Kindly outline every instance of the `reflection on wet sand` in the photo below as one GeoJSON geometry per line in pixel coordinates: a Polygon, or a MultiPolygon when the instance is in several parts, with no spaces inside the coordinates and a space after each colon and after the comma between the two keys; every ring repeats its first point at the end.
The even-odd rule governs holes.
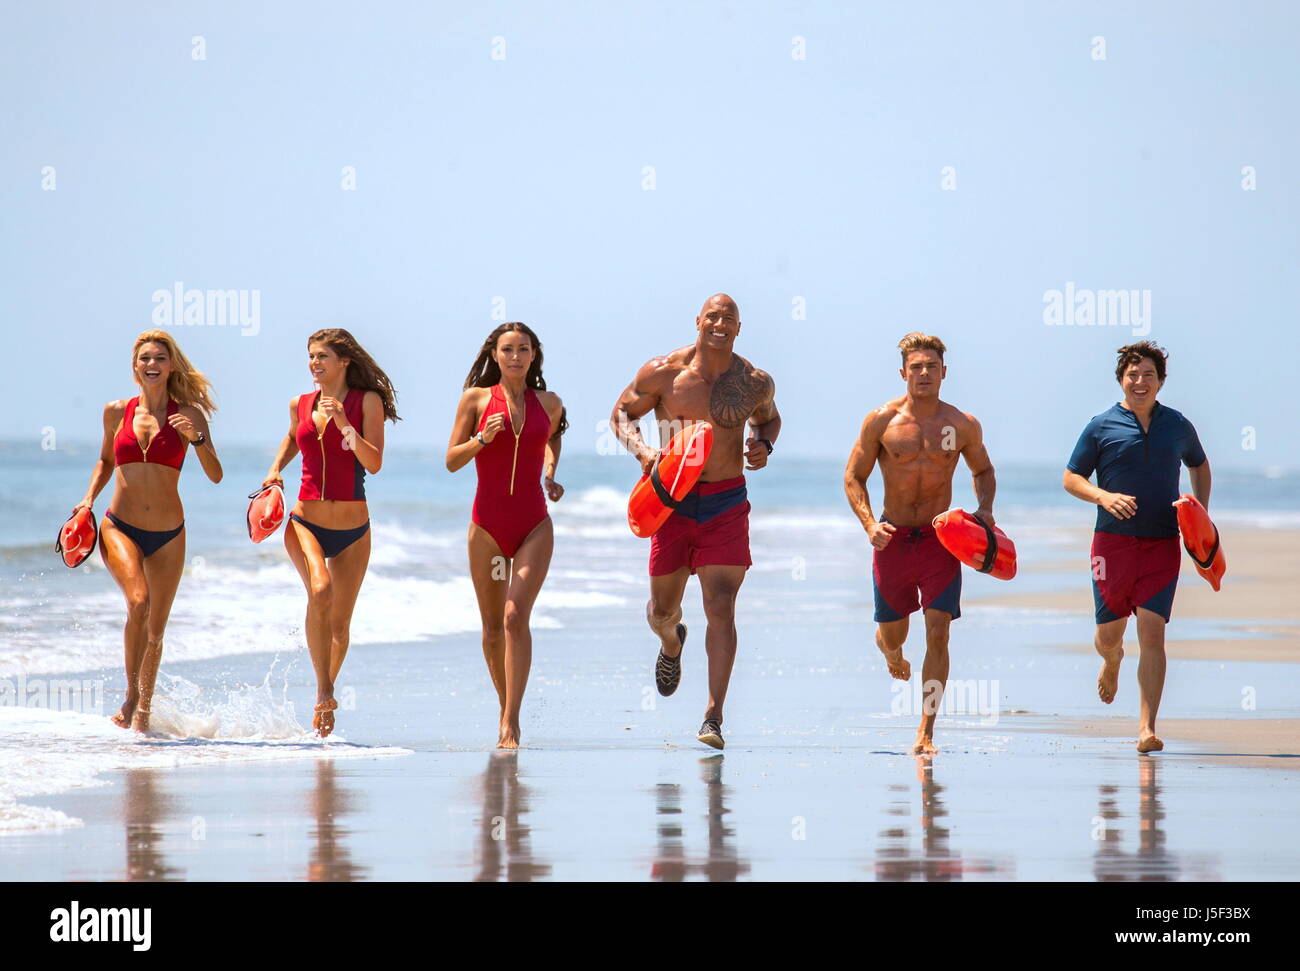
{"type": "Polygon", "coordinates": [[[681,882],[697,875],[710,882],[733,882],[750,871],[750,865],[739,859],[734,844],[735,832],[724,824],[723,816],[730,812],[724,805],[731,789],[721,782],[725,755],[705,757],[700,762],[707,801],[708,855],[703,861],[692,862],[685,852],[682,801],[682,787],[678,784],[659,784],[655,789],[657,815],[661,818],[657,826],[657,853],[651,869],[651,879],[661,882],[681,882]]]}
{"type": "Polygon", "coordinates": [[[168,866],[164,857],[162,844],[166,834],[161,823],[171,809],[171,799],[158,784],[158,770],[148,769],[127,770],[123,815],[125,826],[126,866],[125,881],[164,881],[185,879],[183,869],[168,866]]]}
{"type": "Polygon", "coordinates": [[[316,778],[311,800],[311,813],[315,823],[312,833],[314,843],[308,864],[306,879],[311,882],[350,881],[366,878],[370,868],[352,863],[345,841],[352,832],[338,823],[339,819],[355,812],[355,792],[336,784],[336,770],[333,760],[323,759],[316,764],[316,778]]]}
{"type": "Polygon", "coordinates": [[[526,882],[550,876],[552,866],[534,860],[530,839],[531,829],[519,820],[529,812],[530,788],[518,779],[518,751],[495,751],[489,755],[487,768],[482,776],[482,814],[479,819],[478,864],[476,882],[526,882]]]}
{"type": "MultiPolygon", "coordinates": [[[[1171,853],[1166,846],[1167,835],[1161,825],[1166,816],[1158,780],[1160,758],[1144,757],[1138,759],[1138,842],[1136,852],[1127,852],[1121,848],[1123,831],[1113,822],[1124,818],[1119,806],[1119,786],[1099,785],[1097,816],[1101,819],[1093,835],[1097,840],[1093,869],[1096,880],[1109,882],[1134,880],[1157,882],[1178,880],[1185,867],[1177,854],[1171,853]]],[[[1190,861],[1198,871],[1206,868],[1207,860],[1190,861]]],[[[1197,873],[1194,878],[1217,880],[1219,876],[1197,873]]]]}
{"type": "MultiPolygon", "coordinates": [[[[898,881],[952,882],[973,875],[1005,875],[1014,878],[1014,867],[1005,861],[965,859],[949,845],[950,830],[938,822],[949,815],[940,796],[946,789],[935,780],[932,756],[918,756],[916,760],[916,777],[920,784],[921,808],[920,824],[921,846],[919,853],[913,851],[909,829],[906,825],[881,830],[876,853],[875,872],[877,880],[898,881]]],[[[895,798],[885,810],[888,815],[903,817],[910,815],[908,801],[902,798],[895,798]]],[[[890,792],[907,793],[910,787],[891,784],[890,792]]]]}

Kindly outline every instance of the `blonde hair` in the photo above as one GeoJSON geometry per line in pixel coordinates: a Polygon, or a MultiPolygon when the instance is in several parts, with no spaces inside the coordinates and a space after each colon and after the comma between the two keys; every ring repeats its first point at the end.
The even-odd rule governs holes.
{"type": "Polygon", "coordinates": [[[133,381],[139,382],[135,375],[135,363],[141,346],[145,343],[159,343],[165,347],[171,360],[171,370],[168,381],[168,395],[180,405],[197,407],[209,418],[217,409],[211,398],[212,387],[207,377],[193,366],[169,333],[159,329],[143,331],[136,339],[133,347],[131,360],[133,381]]]}
{"type": "Polygon", "coordinates": [[[906,365],[908,355],[913,352],[923,350],[930,350],[936,352],[942,362],[946,348],[941,339],[936,336],[928,335],[918,332],[913,332],[904,336],[897,345],[901,351],[903,364],[906,365]]]}

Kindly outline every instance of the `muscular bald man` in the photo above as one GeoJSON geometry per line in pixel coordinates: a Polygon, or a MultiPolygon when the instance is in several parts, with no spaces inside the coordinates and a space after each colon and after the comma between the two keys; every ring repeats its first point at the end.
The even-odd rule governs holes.
{"type": "Polygon", "coordinates": [[[698,482],[652,539],[649,562],[650,594],[646,619],[660,641],[655,678],[660,695],[670,696],[680,683],[682,650],[687,636],[681,605],[688,577],[698,575],[707,624],[706,641],[709,699],[697,740],[722,750],[723,706],[736,653],[735,600],[751,562],[748,538],[749,505],[743,472],[765,468],[781,427],[772,377],[732,351],[742,325],[737,304],[728,295],[720,293],[708,298],[697,317],[695,342],[645,363],[619,398],[610,419],[615,434],[648,474],[658,452],[642,439],[637,420],[653,410],[659,425],[661,447],[681,428],[706,419],[714,426],[714,445],[698,482]]]}

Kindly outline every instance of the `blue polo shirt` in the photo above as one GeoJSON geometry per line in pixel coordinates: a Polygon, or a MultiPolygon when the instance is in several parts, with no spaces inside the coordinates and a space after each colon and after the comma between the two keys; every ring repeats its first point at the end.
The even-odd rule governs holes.
{"type": "Polygon", "coordinates": [[[1151,417],[1149,431],[1144,431],[1136,414],[1118,404],[1092,419],[1081,434],[1067,465],[1068,469],[1086,478],[1096,471],[1098,488],[1135,497],[1138,509],[1131,519],[1117,519],[1098,504],[1095,531],[1115,534],[1146,537],[1177,537],[1178,531],[1176,512],[1172,505],[1179,495],[1180,462],[1193,469],[1204,463],[1206,458],[1194,427],[1180,412],[1156,402],[1151,417]]]}

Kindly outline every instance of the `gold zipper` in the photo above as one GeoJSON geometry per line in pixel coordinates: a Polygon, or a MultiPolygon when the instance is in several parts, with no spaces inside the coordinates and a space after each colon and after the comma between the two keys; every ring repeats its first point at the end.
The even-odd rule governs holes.
{"type": "MultiPolygon", "coordinates": [[[[517,463],[517,456],[520,438],[522,433],[523,427],[521,426],[519,431],[515,432],[515,424],[509,406],[510,403],[508,395],[503,390],[507,414],[510,419],[515,438],[514,451],[512,462],[512,469],[509,494],[513,496],[513,488],[515,480],[515,474],[517,463]]],[[[527,389],[525,389],[524,406],[524,425],[526,425],[527,417],[527,389]]]]}
{"type": "MultiPolygon", "coordinates": [[[[320,448],[321,462],[321,475],[320,498],[323,502],[325,499],[326,467],[326,459],[323,441],[324,434],[330,423],[328,417],[325,426],[318,434],[318,443],[320,448]]],[[[313,425],[315,421],[314,417],[315,407],[313,410],[313,425]]]]}
{"type": "MultiPolygon", "coordinates": [[[[142,462],[148,463],[147,452],[154,442],[155,435],[150,441],[148,446],[140,447],[137,437],[137,447],[141,448],[142,454],[142,462]]],[[[132,419],[131,435],[135,438],[134,425],[135,414],[138,410],[139,402],[137,398],[137,405],[132,411],[131,419],[132,419]]],[[[161,427],[158,432],[161,433],[161,427]]]]}

